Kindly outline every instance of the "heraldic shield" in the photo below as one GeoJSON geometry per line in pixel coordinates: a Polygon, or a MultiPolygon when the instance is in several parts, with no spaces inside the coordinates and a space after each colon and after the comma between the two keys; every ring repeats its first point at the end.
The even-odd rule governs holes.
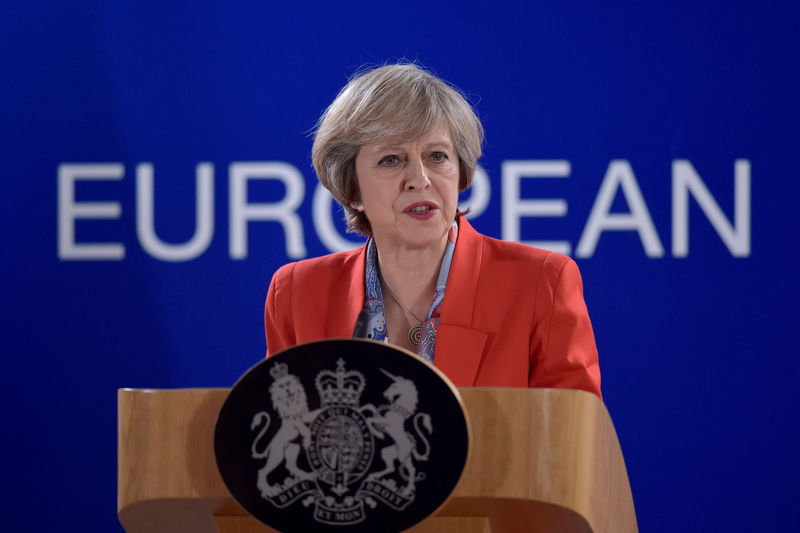
{"type": "Polygon", "coordinates": [[[215,432],[215,452],[220,475],[234,498],[253,516],[278,531],[293,532],[335,531],[344,532],[404,531],[435,512],[449,497],[462,475],[469,454],[469,428],[459,392],[441,372],[408,351],[370,340],[345,339],[314,342],[287,349],[254,366],[235,384],[220,411],[215,432]]]}

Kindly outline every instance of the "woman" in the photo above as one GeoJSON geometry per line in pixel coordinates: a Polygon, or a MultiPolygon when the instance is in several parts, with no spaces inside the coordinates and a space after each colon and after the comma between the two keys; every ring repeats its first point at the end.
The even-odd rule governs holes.
{"type": "Polygon", "coordinates": [[[269,355],[293,345],[323,338],[349,337],[361,308],[369,309],[369,337],[411,350],[440,368],[458,386],[506,386],[555,387],[587,390],[600,396],[600,375],[594,338],[582,293],[582,283],[576,264],[566,256],[514,243],[500,241],[478,234],[458,211],[458,193],[469,187],[481,149],[483,129],[474,111],[458,91],[414,64],[397,64],[374,69],[351,80],[320,118],[311,155],[318,178],[345,210],[348,229],[370,237],[364,248],[285,265],[276,272],[269,288],[264,317],[269,355]]]}

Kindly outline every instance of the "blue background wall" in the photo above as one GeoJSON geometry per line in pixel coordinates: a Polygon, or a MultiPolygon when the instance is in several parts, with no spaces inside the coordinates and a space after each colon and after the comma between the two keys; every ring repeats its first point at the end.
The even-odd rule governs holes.
{"type": "MultiPolygon", "coordinates": [[[[310,128],[349,76],[360,67],[402,57],[418,60],[465,90],[476,104],[488,134],[483,166],[492,185],[488,206],[472,221],[482,232],[502,237],[502,162],[513,160],[560,160],[570,163],[567,179],[522,179],[521,197],[566,200],[566,217],[521,218],[521,240],[566,240],[576,249],[611,161],[627,160],[664,250],[662,257],[648,257],[637,231],[603,231],[592,255],[577,257],[600,351],[604,393],[625,453],[641,531],[790,531],[800,522],[798,440],[797,276],[800,115],[800,19],[796,2],[672,2],[667,6],[579,3],[410,3],[382,6],[356,0],[345,5],[253,2],[118,2],[5,3],[0,16],[0,135],[2,250],[2,462],[7,495],[0,504],[8,531],[121,531],[116,518],[116,389],[122,387],[226,387],[264,355],[262,305],[272,272],[288,260],[283,227],[275,222],[250,222],[247,259],[230,258],[229,165],[242,161],[283,161],[299,169],[307,186],[299,212],[308,257],[327,253],[311,218],[315,177],[310,166],[310,128]],[[731,225],[734,220],[734,163],[750,161],[750,235],[745,256],[736,258],[693,198],[689,202],[688,257],[675,257],[673,246],[673,161],[688,159],[731,225]],[[58,168],[67,163],[121,163],[124,177],[111,181],[79,181],[75,187],[78,202],[118,202],[119,218],[76,221],[76,242],[119,242],[126,248],[123,260],[61,260],[58,251],[58,168]],[[191,261],[165,262],[144,251],[136,232],[136,166],[151,162],[155,173],[155,227],[160,240],[185,243],[194,234],[195,167],[203,161],[214,165],[214,233],[208,249],[191,261]]],[[[275,179],[250,183],[250,202],[279,202],[287,192],[275,179]]],[[[617,190],[613,211],[630,213],[630,202],[617,190]]]]}

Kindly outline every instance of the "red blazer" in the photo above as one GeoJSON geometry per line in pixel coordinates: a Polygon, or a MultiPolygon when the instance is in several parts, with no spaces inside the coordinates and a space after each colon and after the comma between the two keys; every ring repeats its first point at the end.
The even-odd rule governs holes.
{"type": "MultiPolygon", "coordinates": [[[[582,282],[577,265],[567,256],[515,243],[496,240],[480,234],[461,216],[458,237],[440,316],[435,349],[435,365],[458,386],[504,386],[585,389],[601,397],[598,358],[592,327],[583,298],[582,282]]],[[[350,337],[364,301],[365,246],[358,249],[284,265],[274,275],[268,291],[265,309],[265,326],[269,356],[290,346],[320,339],[350,337]]]]}

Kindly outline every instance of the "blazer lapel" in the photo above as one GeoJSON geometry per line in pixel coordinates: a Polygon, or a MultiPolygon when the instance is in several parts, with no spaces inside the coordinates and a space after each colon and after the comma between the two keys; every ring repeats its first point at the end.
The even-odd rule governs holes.
{"type": "Polygon", "coordinates": [[[348,338],[352,336],[357,317],[364,305],[364,276],[366,257],[366,245],[347,258],[347,267],[344,272],[338,271],[341,275],[341,279],[333,281],[340,283],[337,295],[340,304],[329,306],[329,312],[332,316],[327,317],[328,330],[325,336],[339,338],[348,338]]]}
{"type": "Polygon", "coordinates": [[[444,299],[442,306],[436,341],[435,366],[441,370],[458,386],[474,386],[482,358],[488,334],[472,327],[476,292],[480,276],[483,240],[467,221],[465,217],[459,219],[459,232],[444,299]]]}

